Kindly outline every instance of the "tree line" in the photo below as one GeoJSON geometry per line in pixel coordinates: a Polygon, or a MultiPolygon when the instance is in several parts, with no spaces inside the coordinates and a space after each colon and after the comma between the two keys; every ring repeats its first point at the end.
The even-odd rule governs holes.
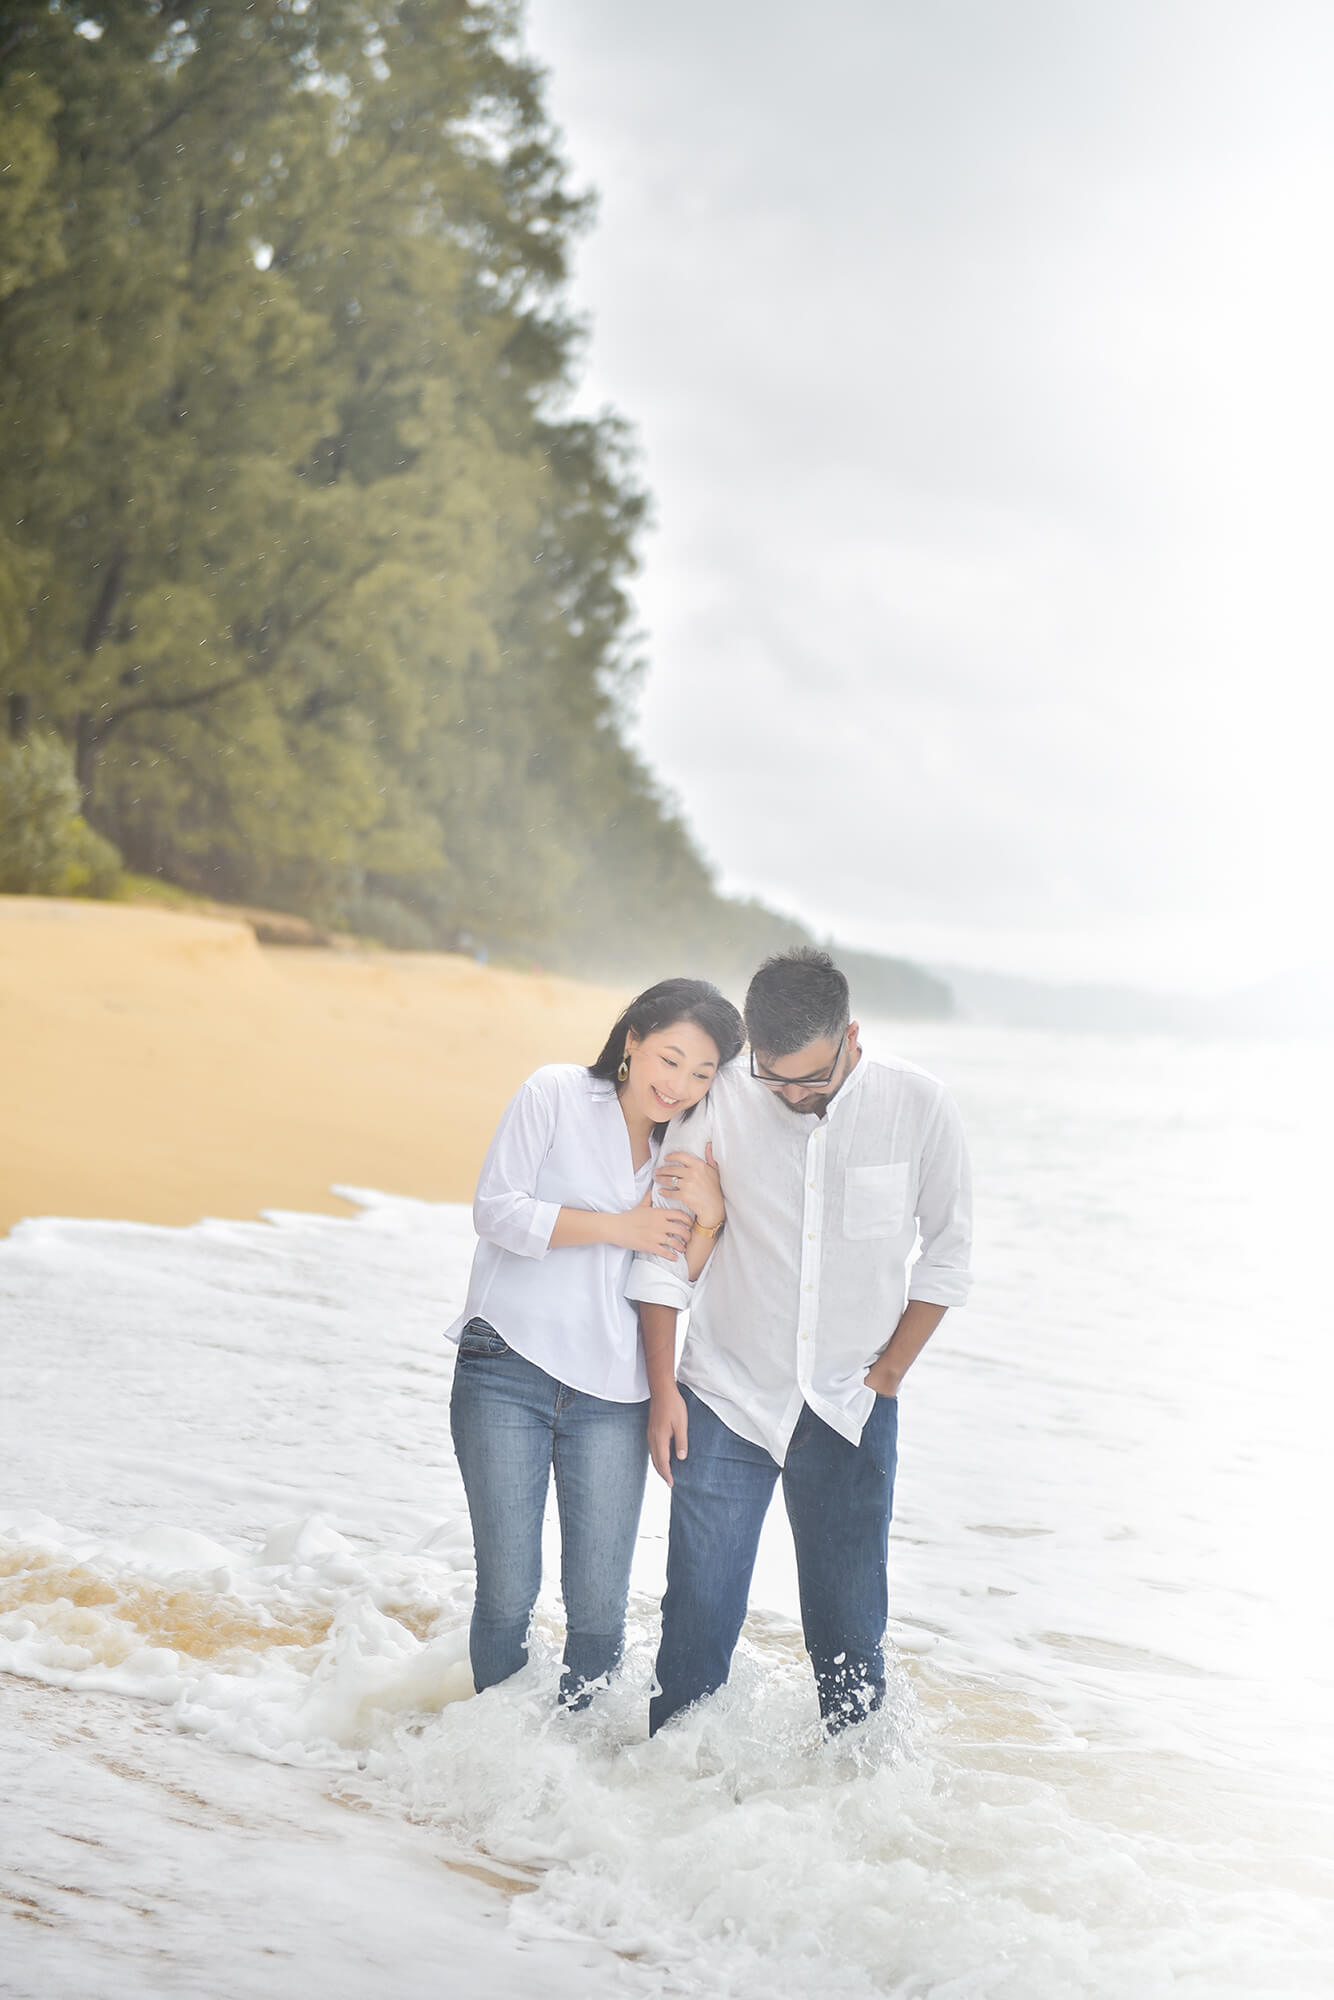
{"type": "MultiPolygon", "coordinates": [[[[670,957],[734,984],[768,950],[807,933],[763,905],[724,897],[680,816],[627,743],[625,723],[638,669],[628,588],[647,505],[624,422],[568,414],[581,330],[563,298],[569,255],[590,205],[572,189],[512,0],[9,0],[0,15],[0,724],[10,776],[63,745],[84,822],[131,867],[224,900],[266,903],[402,945],[477,944],[579,971],[631,976],[670,957]]],[[[944,1012],[946,991],[912,968],[879,960],[882,1009],[944,1012]]]]}

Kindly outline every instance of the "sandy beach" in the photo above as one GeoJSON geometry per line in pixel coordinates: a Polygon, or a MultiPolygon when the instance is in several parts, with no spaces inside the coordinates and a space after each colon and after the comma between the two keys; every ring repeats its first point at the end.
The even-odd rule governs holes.
{"type": "Polygon", "coordinates": [[[260,946],[247,923],[141,907],[28,897],[0,897],[0,1235],[25,1216],[102,1217],[180,1225],[207,1215],[246,1217],[271,1206],[347,1214],[331,1185],[369,1186],[429,1200],[467,1200],[498,1113],[522,1078],[543,1061],[592,1059],[624,996],[559,977],[494,969],[455,955],[260,946]]]}

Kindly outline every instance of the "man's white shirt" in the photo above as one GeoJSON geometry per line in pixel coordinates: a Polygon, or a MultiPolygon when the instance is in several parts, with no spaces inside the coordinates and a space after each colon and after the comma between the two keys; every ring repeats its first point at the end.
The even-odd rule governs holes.
{"type": "MultiPolygon", "coordinates": [[[[662,1149],[702,1154],[711,1142],[727,1205],[727,1225],[693,1293],[682,1259],[638,1257],[632,1266],[628,1296],[691,1310],[678,1376],[737,1434],[765,1447],[781,1464],[804,1403],[835,1430],[856,1444],[876,1399],[862,1378],[888,1341],[910,1297],[948,1307],[964,1303],[968,1292],[971,1198],[969,1162],[958,1111],[941,1083],[914,1065],[862,1056],[821,1117],[794,1113],[737,1061],[720,1072],[704,1105],[670,1123],[662,1149]]],[[[671,1206],[671,1195],[658,1190],[654,1199],[671,1206]]]]}

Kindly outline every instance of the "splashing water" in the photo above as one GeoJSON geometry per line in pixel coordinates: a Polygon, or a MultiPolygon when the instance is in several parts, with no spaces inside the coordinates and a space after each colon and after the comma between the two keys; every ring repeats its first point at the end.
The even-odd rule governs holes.
{"type": "MultiPolygon", "coordinates": [[[[560,1604],[545,1592],[526,1672],[475,1699],[467,1664],[471,1541],[445,1420],[450,1358],[437,1337],[467,1272],[467,1214],[372,1196],[357,1222],[291,1217],[173,1231],[95,1224],[28,1224],[0,1249],[11,1485],[26,1501],[0,1520],[0,1666],[53,1687],[145,1701],[193,1740],[318,1774],[342,1805],[419,1828],[440,1856],[507,1889],[508,1934],[539,1953],[590,1940],[617,1954],[619,1991],[732,1996],[950,1996],[950,2000],[1315,1996],[1328,1990],[1334,1884],[1323,1660],[1300,1653],[1313,1573],[1290,1543],[1311,1468],[1309,1430],[1268,1385],[1251,1406],[1249,1444],[1283,1421],[1273,1507],[1248,1475],[1230,1400],[1202,1370],[1179,1248],[1193,1231],[1233,1240],[1229,1156],[1208,1116],[1218,1077],[1197,1053],[1194,1098],[1169,1108],[1178,1156],[1214,1220],[1190,1209],[1161,1243],[1151,1227],[1160,1202],[1124,1092],[1100,1094],[1127,1051],[939,1030],[932,1066],[961,1082],[986,1180],[1004,1182],[984,1219],[983,1301],[924,1363],[910,1400],[893,1564],[897,1655],[885,1708],[862,1728],[825,1743],[792,1609],[790,1555],[776,1517],[732,1681],[720,1697],[649,1742],[644,1728],[662,1567],[663,1495],[649,1495],[623,1672],[586,1714],[558,1711],[560,1604]],[[1259,1550],[1221,1533],[1244,1486],[1259,1550]],[[1164,1306],[1119,1285],[1128,1242],[1164,1306]],[[1173,1407],[1203,1382],[1194,1427],[1173,1432],[1173,1407]],[[1134,1339],[1169,1343],[1160,1368],[1145,1371],[1134,1339]]],[[[1207,1298],[1193,1309],[1224,1352],[1250,1299],[1213,1238],[1207,1298]]],[[[1166,1055],[1137,1046],[1141,1120],[1166,1055]]]]}

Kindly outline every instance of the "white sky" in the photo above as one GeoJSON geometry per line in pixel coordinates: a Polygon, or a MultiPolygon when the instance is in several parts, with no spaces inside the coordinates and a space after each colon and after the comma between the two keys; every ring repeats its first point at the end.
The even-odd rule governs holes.
{"type": "Polygon", "coordinates": [[[638,594],[649,660],[637,736],[733,891],[756,893],[848,942],[1047,976],[1212,986],[1330,957],[1330,811],[1325,770],[1334,427],[1334,10],[1316,3],[1159,0],[834,0],[819,12],[792,0],[682,0],[665,9],[608,0],[530,0],[528,44],[551,69],[549,100],[578,180],[599,190],[600,221],[579,254],[574,299],[593,324],[582,404],[613,404],[637,425],[658,516],[638,594]]]}

